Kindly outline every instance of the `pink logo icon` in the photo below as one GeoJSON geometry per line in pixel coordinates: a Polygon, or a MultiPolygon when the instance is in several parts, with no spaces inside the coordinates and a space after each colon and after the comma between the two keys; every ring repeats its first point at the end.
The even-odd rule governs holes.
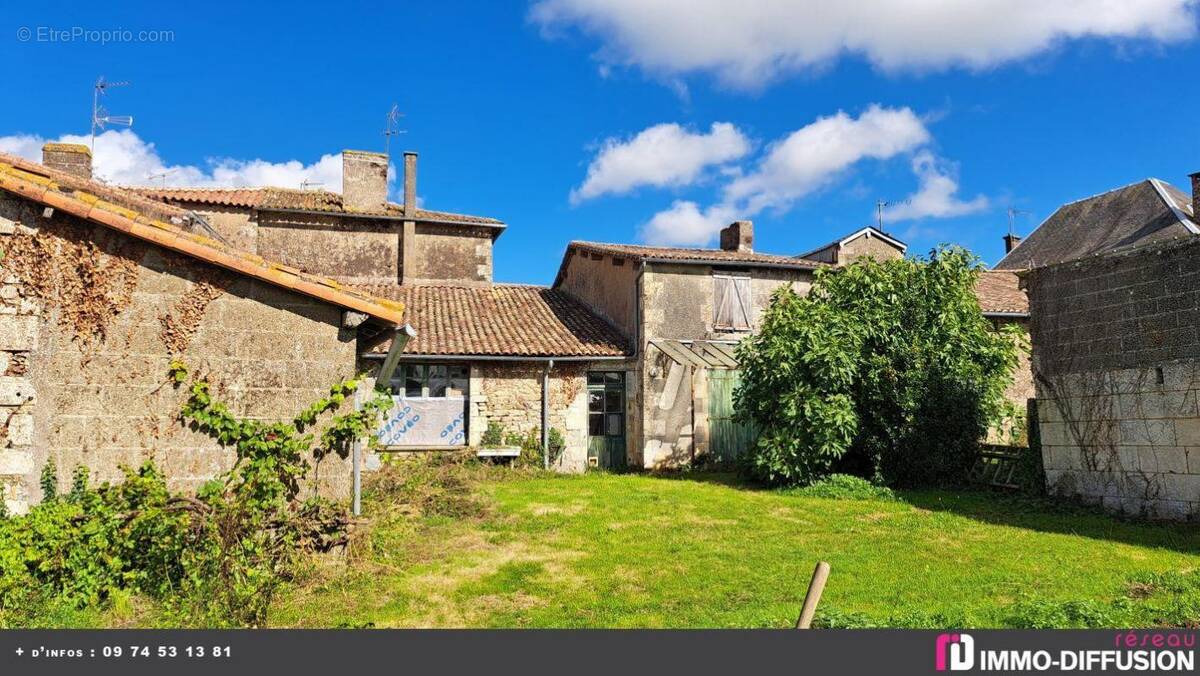
{"type": "Polygon", "coordinates": [[[935,643],[935,667],[937,671],[962,671],[971,669],[974,664],[974,640],[968,633],[954,634],[943,633],[938,636],[935,643]]]}

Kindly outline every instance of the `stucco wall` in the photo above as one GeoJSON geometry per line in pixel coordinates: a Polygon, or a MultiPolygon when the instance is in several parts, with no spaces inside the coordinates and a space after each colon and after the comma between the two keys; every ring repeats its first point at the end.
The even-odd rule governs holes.
{"type": "MultiPolygon", "coordinates": [[[[738,341],[750,332],[719,331],[713,328],[714,297],[713,266],[652,264],[646,268],[642,283],[644,359],[639,377],[640,390],[636,400],[642,432],[639,464],[645,468],[660,469],[683,466],[707,449],[706,383],[689,368],[682,367],[648,343],[654,339],[738,341]]],[[[782,285],[789,284],[799,293],[807,294],[811,286],[812,272],[804,270],[752,268],[732,273],[751,278],[752,330],[757,330],[772,293],[782,285]]]]}
{"type": "Polygon", "coordinates": [[[640,266],[637,262],[598,254],[579,253],[569,256],[563,278],[558,287],[588,307],[615,327],[632,343],[637,339],[637,278],[640,266]]]}
{"type": "Polygon", "coordinates": [[[214,205],[206,205],[177,203],[183,208],[190,209],[201,215],[230,245],[240,250],[252,253],[257,253],[258,228],[254,210],[238,207],[226,207],[214,205]]]}
{"type": "Polygon", "coordinates": [[[405,283],[451,282],[474,283],[489,283],[492,279],[492,244],[491,233],[485,229],[467,226],[445,225],[417,222],[415,229],[413,257],[405,259],[412,261],[413,269],[404,271],[405,283]]]}
{"type": "MultiPolygon", "coordinates": [[[[6,297],[0,327],[9,372],[19,363],[21,372],[0,380],[0,403],[11,422],[0,441],[0,472],[9,506],[19,511],[40,499],[37,478],[48,457],[56,461],[60,485],[64,489],[76,464],[88,466],[95,481],[117,479],[119,464],[135,466],[152,457],[177,489],[191,489],[229,467],[234,455],[205,436],[187,429],[177,420],[184,393],[167,384],[166,371],[172,355],[179,355],[198,373],[205,374],[236,414],[271,419],[290,418],[299,408],[326,393],[331,382],[354,374],[354,336],[339,329],[341,309],[195,261],[62,214],[43,220],[40,209],[19,200],[0,198],[0,231],[13,230],[3,238],[6,297]]],[[[327,495],[346,497],[350,478],[346,463],[335,459],[324,462],[320,476],[327,495]]]]}
{"type": "Polygon", "coordinates": [[[764,309],[768,308],[771,294],[782,285],[789,283],[798,294],[806,295],[811,287],[812,271],[763,268],[725,271],[711,266],[654,264],[647,267],[643,280],[643,338],[647,340],[658,338],[689,340],[738,340],[750,332],[721,331],[713,328],[714,298],[713,272],[751,277],[752,302],[751,331],[758,329],[764,309]]]}
{"type": "Polygon", "coordinates": [[[1200,410],[1196,409],[1200,386],[1200,341],[1196,340],[1200,306],[1200,242],[1190,241],[1120,255],[1038,269],[1025,273],[1032,314],[1031,331],[1043,454],[1048,484],[1057,493],[1081,496],[1115,510],[1172,518],[1200,516],[1200,410]]]}
{"type": "Polygon", "coordinates": [[[257,253],[265,258],[279,261],[311,273],[326,276],[351,284],[395,284],[399,278],[400,221],[317,215],[261,212],[260,216],[257,253]]]}

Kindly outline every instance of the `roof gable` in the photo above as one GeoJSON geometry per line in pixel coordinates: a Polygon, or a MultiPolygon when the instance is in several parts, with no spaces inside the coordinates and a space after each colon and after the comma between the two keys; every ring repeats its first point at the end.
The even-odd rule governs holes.
{"type": "Polygon", "coordinates": [[[1200,230],[1192,220],[1191,208],[1183,192],[1160,180],[1151,178],[1097,195],[1063,205],[995,265],[996,269],[1018,270],[1054,264],[1127,248],[1134,248],[1179,237],[1200,234],[1200,230]]]}
{"type": "Polygon", "coordinates": [[[400,324],[403,320],[404,304],[383,298],[377,298],[329,279],[306,273],[298,269],[264,259],[186,229],[192,216],[186,211],[150,200],[124,189],[81,178],[0,152],[0,189],[171,250],[329,303],[363,313],[389,324],[400,324]]]}
{"type": "Polygon", "coordinates": [[[866,236],[877,238],[896,248],[903,254],[907,249],[907,244],[889,235],[885,232],[873,226],[866,226],[843,237],[813,249],[805,253],[794,256],[798,258],[808,258],[818,253],[834,247],[841,247],[856,239],[866,236]]]}

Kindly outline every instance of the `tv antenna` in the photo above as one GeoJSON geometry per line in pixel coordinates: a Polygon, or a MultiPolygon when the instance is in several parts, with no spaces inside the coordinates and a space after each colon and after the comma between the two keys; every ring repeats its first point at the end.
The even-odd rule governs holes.
{"type": "Polygon", "coordinates": [[[310,189],[310,188],[323,185],[323,182],[315,181],[311,181],[307,178],[301,181],[300,188],[303,191],[310,189]]]}
{"type": "Polygon", "coordinates": [[[110,88],[127,86],[131,83],[125,81],[117,82],[109,82],[101,75],[94,86],[91,132],[91,149],[94,154],[94,145],[97,128],[103,129],[107,125],[133,126],[133,116],[119,116],[109,115],[100,102],[101,98],[110,88]]]}
{"type": "Polygon", "coordinates": [[[166,186],[166,177],[174,172],[176,169],[167,169],[167,170],[157,173],[150,174],[145,177],[152,182],[155,180],[161,180],[161,185],[164,189],[166,186]]]}
{"type": "Polygon", "coordinates": [[[383,133],[385,137],[385,155],[390,156],[390,139],[392,136],[406,133],[398,128],[400,119],[404,115],[398,111],[398,104],[393,104],[386,117],[385,129],[383,133]]]}
{"type": "Polygon", "coordinates": [[[877,220],[878,229],[882,232],[886,232],[883,225],[883,217],[885,208],[895,206],[908,204],[912,201],[908,199],[900,201],[893,201],[879,200],[876,202],[877,220]]]}
{"type": "Polygon", "coordinates": [[[1032,213],[1028,211],[1019,209],[1012,207],[1010,207],[1006,210],[1008,218],[1008,235],[1014,236],[1015,218],[1019,215],[1032,215],[1032,213]]]}

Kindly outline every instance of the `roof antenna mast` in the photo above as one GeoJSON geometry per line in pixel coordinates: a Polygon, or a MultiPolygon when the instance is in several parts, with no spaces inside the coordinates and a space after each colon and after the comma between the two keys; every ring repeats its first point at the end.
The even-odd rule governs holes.
{"type": "Polygon", "coordinates": [[[93,153],[97,128],[102,129],[108,124],[127,126],[133,126],[133,116],[110,116],[100,103],[101,98],[109,88],[128,86],[130,82],[107,82],[104,76],[100,76],[94,86],[93,102],[91,126],[91,149],[93,153]]]}
{"type": "Polygon", "coordinates": [[[882,200],[878,200],[876,203],[877,221],[877,227],[880,232],[887,234],[883,224],[884,222],[884,210],[888,207],[909,204],[912,200],[907,199],[902,201],[897,202],[882,200]]]}
{"type": "Polygon", "coordinates": [[[1015,233],[1015,217],[1019,215],[1031,215],[1031,212],[1012,207],[1007,208],[1008,222],[1008,232],[1009,236],[1013,236],[1015,233]]]}
{"type": "Polygon", "coordinates": [[[385,138],[385,153],[390,159],[390,139],[392,136],[407,133],[399,128],[400,118],[404,116],[399,111],[398,104],[393,104],[386,117],[385,128],[383,134],[385,138]]]}

